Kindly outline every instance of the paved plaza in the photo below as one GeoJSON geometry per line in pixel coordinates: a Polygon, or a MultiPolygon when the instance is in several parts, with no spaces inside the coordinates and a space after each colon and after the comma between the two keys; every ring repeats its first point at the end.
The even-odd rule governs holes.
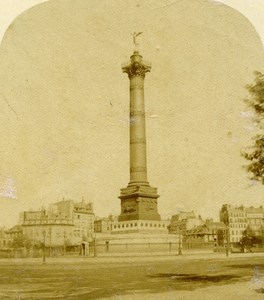
{"type": "Polygon", "coordinates": [[[243,299],[262,299],[264,291],[264,263],[263,254],[233,254],[226,258],[223,254],[196,254],[192,255],[149,257],[123,257],[49,258],[44,265],[40,259],[0,259],[0,299],[115,299],[119,300],[146,299],[232,299],[238,298],[243,299]]]}

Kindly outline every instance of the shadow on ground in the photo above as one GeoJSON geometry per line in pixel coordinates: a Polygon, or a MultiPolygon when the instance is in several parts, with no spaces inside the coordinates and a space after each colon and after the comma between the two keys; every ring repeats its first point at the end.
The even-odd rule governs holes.
{"type": "Polygon", "coordinates": [[[258,293],[263,294],[264,294],[264,288],[261,288],[259,289],[254,290],[258,293]]]}
{"type": "Polygon", "coordinates": [[[161,278],[169,278],[172,280],[174,280],[184,282],[192,282],[211,283],[209,282],[216,283],[225,282],[228,280],[236,279],[240,278],[240,276],[234,275],[206,275],[188,274],[184,274],[170,273],[166,274],[162,273],[164,274],[159,274],[151,275],[148,277],[161,278]]]}

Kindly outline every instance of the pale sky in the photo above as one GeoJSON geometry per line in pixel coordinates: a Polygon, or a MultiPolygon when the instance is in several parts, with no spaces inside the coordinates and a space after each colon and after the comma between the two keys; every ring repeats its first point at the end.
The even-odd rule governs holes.
{"type": "MultiPolygon", "coordinates": [[[[79,89],[76,101],[88,94],[93,100],[90,107],[97,117],[103,117],[108,126],[107,130],[96,125],[93,115],[87,115],[89,124],[77,109],[69,113],[70,103],[65,104],[50,102],[49,107],[32,104],[32,114],[27,121],[21,120],[21,116],[29,114],[19,102],[28,104],[26,97],[36,96],[22,86],[20,95],[20,86],[12,86],[12,76],[31,74],[33,83],[30,87],[41,88],[41,79],[33,68],[29,74],[18,61],[18,72],[15,66],[9,76],[9,91],[15,95],[9,98],[5,97],[7,89],[2,79],[0,92],[4,96],[1,103],[4,120],[0,125],[3,135],[0,156],[4,166],[0,167],[0,224],[13,225],[17,221],[19,212],[23,209],[36,209],[41,206],[65,197],[80,199],[83,194],[87,200],[93,201],[97,215],[105,216],[110,213],[119,214],[119,188],[125,187],[128,182],[127,162],[128,152],[127,140],[128,136],[127,118],[128,113],[122,105],[129,102],[127,86],[129,80],[121,73],[120,64],[129,58],[131,49],[129,32],[134,30],[132,20],[119,17],[124,24],[129,23],[123,31],[118,27],[122,37],[128,36],[124,43],[120,43],[120,51],[115,62],[114,51],[108,57],[105,53],[107,49],[98,49],[98,55],[102,56],[103,66],[98,73],[109,72],[108,59],[114,59],[111,76],[113,76],[113,87],[109,89],[103,85],[86,90],[85,84],[77,78],[60,78],[58,74],[48,72],[61,71],[58,66],[63,67],[58,57],[53,63],[59,68],[45,71],[45,63],[39,62],[47,82],[54,75],[57,81],[48,83],[57,85],[58,89],[39,97],[43,100],[50,96],[51,98],[70,97],[70,91],[63,92],[64,87],[75,82],[79,89]],[[61,129],[62,141],[58,140],[59,133],[47,135],[53,127],[59,127],[64,120],[77,123],[74,128],[65,123],[61,129]],[[63,152],[59,146],[68,145],[70,137],[80,142],[79,148],[74,144],[63,152]],[[105,147],[105,157],[95,158],[96,147],[105,147]],[[118,108],[110,112],[104,101],[108,97],[118,108]],[[85,145],[86,130],[95,130],[89,132],[91,141],[97,145],[85,145]],[[118,154],[109,155],[107,146],[113,152],[123,151],[122,160],[118,161],[118,154]],[[64,115],[56,120],[56,109],[65,110],[64,115]],[[125,89],[115,90],[114,85],[119,83],[125,89]],[[48,174],[40,172],[38,168],[49,169],[48,174]],[[10,151],[10,161],[6,159],[6,151],[10,151]],[[108,133],[112,138],[113,142],[120,145],[112,146],[108,133]],[[50,113],[53,122],[45,121],[50,113]],[[23,134],[32,136],[28,140],[24,139],[23,134]],[[93,159],[88,159],[89,152],[93,152],[93,159]],[[93,160],[105,162],[93,165],[93,160]],[[38,109],[43,110],[43,115],[38,115],[38,109]],[[39,124],[33,123],[38,116],[39,124]],[[46,162],[39,164],[44,156],[46,162]],[[48,139],[52,139],[52,148],[49,143],[48,139]],[[26,154],[29,148],[33,153],[26,154]],[[77,153],[78,161],[72,152],[77,153]],[[65,137],[65,132],[69,132],[69,136],[65,137]],[[83,150],[87,146],[87,154],[83,150]],[[5,139],[8,144],[5,148],[5,139]]],[[[215,107],[209,105],[203,108],[203,97],[209,97],[208,91],[200,91],[200,100],[196,103],[186,104],[186,110],[177,105],[174,112],[159,99],[155,100],[155,94],[170,99],[177,98],[177,89],[180,95],[190,95],[191,99],[195,97],[196,89],[184,87],[173,90],[171,85],[158,72],[158,60],[165,64],[170,64],[171,60],[170,54],[181,56],[179,48],[170,43],[171,37],[182,33],[168,31],[168,36],[163,38],[162,31],[157,33],[159,38],[155,39],[150,28],[152,19],[136,17],[135,25],[143,24],[144,37],[142,43],[145,59],[152,58],[153,70],[147,77],[146,88],[147,114],[147,137],[150,145],[148,150],[149,180],[153,186],[157,186],[160,194],[159,209],[161,215],[166,216],[176,213],[180,210],[195,210],[204,217],[213,217],[217,220],[217,213],[222,203],[262,205],[263,201],[263,187],[249,187],[246,172],[239,169],[243,161],[240,157],[239,152],[242,146],[249,141],[254,132],[251,122],[247,117],[248,113],[241,103],[237,106],[215,103],[215,107]],[[215,137],[203,142],[205,130],[210,135],[212,129],[215,133],[215,137]],[[197,122],[208,118],[208,124],[197,126],[195,119],[197,115],[197,122]],[[218,152],[221,162],[210,162],[218,152]],[[160,134],[169,136],[160,146],[160,134]],[[166,47],[171,47],[171,52],[166,52],[166,47]],[[213,151],[207,152],[206,145],[213,151]],[[179,156],[186,151],[186,157],[179,156]],[[208,182],[208,188],[203,188],[208,182]],[[220,168],[224,169],[220,175],[220,168]]],[[[264,43],[264,4],[262,0],[224,0],[222,1],[207,1],[217,6],[222,2],[239,11],[252,23],[264,43]]],[[[0,39],[17,16],[33,6],[46,1],[36,0],[0,0],[0,39]]],[[[157,11],[156,15],[164,25],[159,30],[167,30],[164,15],[169,14],[165,9],[166,4],[173,11],[175,1],[163,1],[164,7],[156,9],[156,1],[145,1],[151,11],[157,11]]],[[[91,19],[101,29],[104,22],[111,22],[111,16],[98,12],[95,3],[92,11],[97,18],[91,19]]],[[[97,69],[98,63],[94,54],[88,74],[80,67],[80,76],[93,79],[93,68],[97,69]]],[[[210,78],[203,79],[204,71],[194,73],[207,90],[210,78]]],[[[216,99],[221,99],[220,91],[225,89],[224,85],[230,83],[228,79],[219,84],[219,90],[212,91],[212,95],[217,94],[216,99]]],[[[54,34],[43,24],[36,42],[41,43],[41,34],[54,34]]],[[[69,66],[69,71],[78,74],[78,62],[69,66]]],[[[96,75],[97,83],[101,80],[110,80],[106,75],[96,75]]],[[[228,96],[234,102],[236,90],[230,89],[228,96]]],[[[78,55],[86,57],[78,48],[71,47],[78,55]]],[[[65,23],[59,30],[66,28],[62,36],[67,36],[67,27],[65,23]]],[[[167,71],[173,76],[178,73],[168,67],[167,71]]],[[[118,7],[123,5],[122,1],[112,1],[118,7]]],[[[251,78],[253,69],[249,69],[249,74],[241,76],[251,78]]],[[[109,26],[109,32],[117,28],[113,20],[113,27],[109,26]]],[[[113,48],[114,42],[109,38],[108,46],[113,48]]],[[[244,97],[243,89],[239,89],[238,96],[244,97]]],[[[102,47],[101,39],[99,31],[96,37],[102,47]]],[[[32,60],[38,61],[32,49],[32,60]]],[[[216,72],[222,73],[220,62],[216,72]]],[[[247,43],[242,34],[241,44],[247,43]]],[[[257,68],[258,63],[254,61],[252,68],[257,68]]],[[[76,25],[69,29],[71,35],[76,25]]],[[[220,39],[225,34],[218,31],[220,39]]],[[[203,48],[197,54],[203,56],[203,48]]],[[[186,53],[185,59],[193,59],[186,53]]],[[[79,49],[85,49],[85,45],[80,45],[79,49]]],[[[14,83],[21,84],[18,78],[14,83]]],[[[180,67],[181,61],[176,60],[180,67]]],[[[25,40],[21,38],[20,45],[25,40]]],[[[168,105],[174,102],[168,100],[168,105]]],[[[194,67],[189,60],[190,67],[194,67]]],[[[74,58],[68,57],[69,61],[74,58]]]]}
{"type": "MultiPolygon", "coordinates": [[[[263,44],[264,42],[264,28],[263,24],[264,18],[264,4],[262,0],[210,0],[216,3],[220,2],[225,4],[237,10],[247,17],[254,26],[261,37],[263,44]]],[[[0,39],[1,39],[7,28],[18,15],[33,6],[48,0],[1,0],[0,3],[0,39]]]]}

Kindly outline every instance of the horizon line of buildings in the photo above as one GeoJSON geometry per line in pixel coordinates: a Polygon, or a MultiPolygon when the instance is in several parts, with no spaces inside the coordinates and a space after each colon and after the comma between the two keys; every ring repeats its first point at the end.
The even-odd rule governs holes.
{"type": "MultiPolygon", "coordinates": [[[[103,218],[95,216],[93,209],[93,203],[82,200],[78,202],[70,199],[65,199],[50,204],[47,209],[43,208],[36,210],[23,211],[19,215],[19,220],[18,224],[7,230],[1,228],[0,233],[0,249],[9,246],[14,239],[22,236],[30,238],[36,245],[43,243],[51,247],[80,245],[83,243],[88,243],[94,240],[96,234],[114,234],[117,229],[121,226],[118,221],[118,216],[111,215],[103,218]]],[[[215,221],[212,219],[204,219],[199,215],[197,216],[194,211],[180,212],[174,215],[169,219],[164,221],[162,225],[164,230],[171,234],[181,234],[185,243],[213,243],[217,246],[224,246],[228,241],[231,245],[239,243],[246,229],[251,228],[258,235],[264,234],[264,206],[256,207],[235,206],[227,204],[223,204],[219,212],[219,220],[215,221]]],[[[142,220],[138,223],[131,226],[152,226],[153,232],[160,230],[153,224],[142,220]]],[[[128,227],[132,224],[126,224],[128,227]]]]}

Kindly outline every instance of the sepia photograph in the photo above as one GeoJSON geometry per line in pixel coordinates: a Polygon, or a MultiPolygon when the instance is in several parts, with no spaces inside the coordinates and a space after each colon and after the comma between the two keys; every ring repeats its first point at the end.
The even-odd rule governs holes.
{"type": "Polygon", "coordinates": [[[264,294],[264,41],[264,4],[262,0],[35,0],[0,0],[0,294],[0,299],[50,299],[159,300],[262,299],[264,294]]]}

